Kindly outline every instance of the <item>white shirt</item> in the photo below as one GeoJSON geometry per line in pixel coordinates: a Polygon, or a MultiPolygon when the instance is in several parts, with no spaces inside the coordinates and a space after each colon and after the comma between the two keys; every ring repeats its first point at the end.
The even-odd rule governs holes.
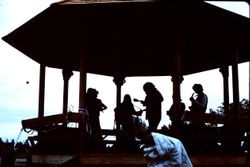
{"type": "Polygon", "coordinates": [[[146,165],[149,167],[192,167],[192,164],[183,145],[181,141],[175,138],[161,134],[152,132],[152,134],[155,144],[155,146],[144,149],[145,153],[145,156],[148,156],[153,159],[159,158],[163,158],[164,160],[151,161],[146,165]]]}

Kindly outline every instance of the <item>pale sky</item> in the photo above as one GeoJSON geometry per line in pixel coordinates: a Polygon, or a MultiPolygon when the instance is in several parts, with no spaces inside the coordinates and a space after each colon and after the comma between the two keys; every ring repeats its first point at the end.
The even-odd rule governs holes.
{"type": "MultiPolygon", "coordinates": [[[[0,138],[4,139],[16,139],[21,128],[21,120],[31,118],[37,117],[38,103],[39,69],[39,64],[35,62],[12,47],[0,39],[0,138]],[[29,84],[26,83],[28,80],[29,84]]],[[[57,1],[55,0],[0,0],[0,37],[3,37],[48,7],[50,3],[57,1]]],[[[192,85],[195,83],[201,83],[209,99],[208,108],[216,109],[223,101],[223,87],[222,76],[217,69],[206,72],[185,76],[181,88],[182,92],[181,97],[187,108],[190,104],[189,99],[192,93],[192,85]]],[[[163,118],[158,128],[169,123],[166,113],[172,103],[172,88],[171,77],[142,77],[126,78],[126,82],[122,88],[122,96],[127,93],[133,98],[144,99],[145,95],[142,88],[143,84],[149,81],[154,83],[164,97],[162,113],[163,118]]],[[[113,128],[113,110],[115,106],[116,88],[112,77],[88,74],[87,86],[95,88],[99,91],[99,98],[109,107],[100,117],[102,128],[113,128]]],[[[45,115],[57,114],[62,112],[63,79],[62,78],[61,70],[55,69],[47,68],[46,75],[45,110],[45,115]]],[[[69,108],[75,112],[79,111],[78,110],[79,73],[75,71],[69,82],[69,108]]],[[[249,97],[249,63],[239,64],[240,100],[249,97]]],[[[222,4],[231,10],[238,11],[244,16],[248,16],[249,10],[247,5],[243,3],[239,5],[235,4],[226,5],[222,4]]],[[[230,84],[230,102],[232,102],[232,89],[230,84]]],[[[138,107],[143,108],[140,104],[134,103],[138,107]]],[[[231,81],[231,73],[230,78],[231,81]]]]}

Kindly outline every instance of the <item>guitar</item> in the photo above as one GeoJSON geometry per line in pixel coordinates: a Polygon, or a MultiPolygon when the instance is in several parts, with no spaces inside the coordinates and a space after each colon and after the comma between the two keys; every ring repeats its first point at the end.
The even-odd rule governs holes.
{"type": "MultiPolygon", "coordinates": [[[[137,112],[140,116],[144,110],[145,112],[146,110],[147,109],[142,109],[136,106],[134,107],[136,107],[141,110],[137,112]]],[[[143,103],[144,101],[143,100],[139,100],[136,98],[134,98],[133,101],[135,102],[139,102],[143,103]]]]}
{"type": "Polygon", "coordinates": [[[134,98],[133,101],[135,102],[139,102],[143,103],[144,101],[143,100],[139,100],[136,98],[134,98]]]}

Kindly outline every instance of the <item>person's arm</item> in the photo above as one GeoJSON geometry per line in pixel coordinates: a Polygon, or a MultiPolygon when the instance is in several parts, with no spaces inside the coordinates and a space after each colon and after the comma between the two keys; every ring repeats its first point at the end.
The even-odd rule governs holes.
{"type": "Polygon", "coordinates": [[[194,96],[194,92],[190,98],[190,100],[193,104],[195,101],[194,96]]]}
{"type": "Polygon", "coordinates": [[[102,110],[106,110],[107,108],[107,106],[106,105],[102,103],[102,107],[101,108],[102,110]]]}
{"type": "Polygon", "coordinates": [[[150,154],[144,154],[144,157],[147,163],[158,163],[170,160],[170,158],[168,154],[166,154],[163,156],[158,156],[160,155],[154,156],[150,156],[150,154]]]}
{"type": "Polygon", "coordinates": [[[142,100],[140,100],[136,98],[132,99],[136,102],[139,102],[143,104],[145,102],[142,100]]]}
{"type": "Polygon", "coordinates": [[[194,104],[195,103],[202,108],[206,107],[207,102],[207,98],[206,95],[202,94],[204,95],[200,95],[200,97],[196,99],[200,99],[200,101],[196,100],[194,100],[194,104]]]}
{"type": "Polygon", "coordinates": [[[208,102],[207,97],[204,93],[202,96],[202,100],[200,104],[201,106],[205,108],[207,104],[207,100],[208,102]]]}
{"type": "Polygon", "coordinates": [[[98,109],[99,111],[103,111],[103,110],[107,109],[107,106],[104,104],[102,102],[99,98],[97,104],[98,105],[98,109]]]}
{"type": "Polygon", "coordinates": [[[137,116],[141,116],[144,110],[145,112],[145,109],[144,109],[142,109],[138,111],[135,111],[133,114],[137,116]]]}

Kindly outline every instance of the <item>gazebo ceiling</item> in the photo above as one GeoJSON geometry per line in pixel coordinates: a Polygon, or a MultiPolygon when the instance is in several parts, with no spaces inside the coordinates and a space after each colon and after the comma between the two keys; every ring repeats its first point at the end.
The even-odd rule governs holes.
{"type": "Polygon", "coordinates": [[[189,74],[217,68],[224,64],[230,65],[234,61],[233,56],[237,53],[240,62],[250,61],[250,43],[245,41],[250,40],[250,27],[249,20],[241,16],[216,7],[201,1],[185,1],[177,0],[159,1],[139,1],[116,3],[107,2],[105,3],[81,3],[78,1],[67,1],[53,4],[48,8],[3,38],[8,43],[32,59],[39,63],[43,63],[48,66],[58,68],[71,68],[74,70],[79,70],[80,55],[85,56],[87,72],[111,76],[122,74],[126,76],[156,76],[171,75],[174,67],[173,59],[176,54],[180,54],[181,62],[181,74],[189,74]]]}

